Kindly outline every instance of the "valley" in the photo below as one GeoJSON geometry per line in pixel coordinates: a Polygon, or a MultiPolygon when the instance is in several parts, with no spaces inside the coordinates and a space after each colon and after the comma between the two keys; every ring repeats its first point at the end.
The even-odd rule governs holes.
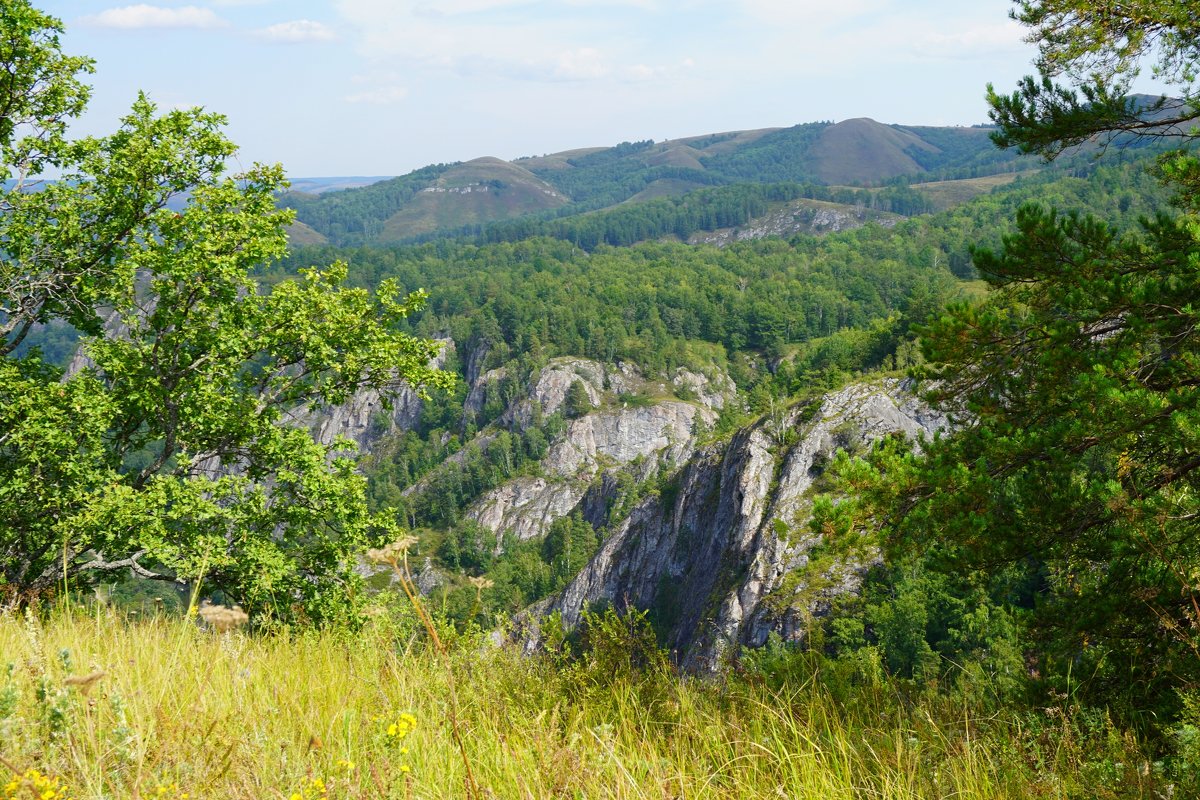
{"type": "MultiPolygon", "coordinates": [[[[779,125],[724,105],[711,133],[601,143],[603,126],[706,73],[705,101],[734,71],[688,56],[675,66],[623,65],[596,48],[537,55],[538,25],[502,46],[492,34],[551,11],[544,4],[302,5],[315,19],[276,20],[277,3],[113,7],[64,23],[25,0],[0,0],[0,766],[0,800],[487,798],[1183,798],[1200,796],[1200,174],[1195,24],[1169,2],[1107,8],[1062,0],[1019,2],[1010,20],[1038,50],[1036,71],[1007,95],[986,86],[986,125],[889,124],[861,115],[814,121],[823,105],[771,100],[807,122],[779,125]],[[83,135],[96,63],[66,47],[89,36],[111,48],[146,31],[180,49],[232,36],[258,66],[238,74],[313,95],[260,110],[337,117],[337,135],[280,143],[342,165],[340,176],[296,177],[241,152],[227,133],[245,120],[140,93],[110,135],[83,135]],[[490,133],[476,155],[385,177],[379,164],[422,163],[410,152],[352,152],[383,130],[402,148],[419,106],[472,76],[472,124],[490,133]],[[601,85],[614,97],[571,149],[504,159],[501,123],[518,108],[531,133],[601,85]],[[1133,94],[1142,61],[1174,95],[1133,94]],[[471,47],[442,34],[468,20],[471,47]]],[[[911,38],[896,64],[953,71],[1009,50],[973,32],[911,38]]],[[[604,37],[617,9],[570,2],[554,12],[604,37]]],[[[484,141],[440,130],[447,153],[484,141]]],[[[659,14],[658,4],[618,3],[624,13],[659,14]]]]}

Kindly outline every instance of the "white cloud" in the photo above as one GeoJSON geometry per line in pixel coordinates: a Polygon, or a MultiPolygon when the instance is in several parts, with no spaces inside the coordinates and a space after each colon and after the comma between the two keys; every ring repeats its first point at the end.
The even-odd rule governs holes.
{"type": "Polygon", "coordinates": [[[650,61],[658,53],[637,53],[637,42],[644,37],[628,14],[597,15],[596,7],[633,7],[635,15],[657,6],[647,0],[576,0],[551,4],[524,0],[339,0],[334,4],[347,24],[358,33],[358,50],[373,61],[446,71],[469,77],[500,77],[539,82],[592,82],[613,79],[636,79],[647,71],[664,70],[650,61]]]}
{"type": "Polygon", "coordinates": [[[676,65],[657,66],[640,63],[627,67],[622,71],[621,76],[624,80],[631,82],[660,81],[682,77],[686,71],[695,67],[695,61],[691,58],[686,58],[676,65]]]}
{"type": "Polygon", "coordinates": [[[437,0],[433,2],[426,0],[418,0],[414,2],[403,2],[394,4],[398,6],[410,6],[414,15],[431,17],[454,16],[484,12],[516,7],[528,4],[528,0],[437,0]]]}
{"type": "Polygon", "coordinates": [[[186,6],[174,8],[168,8],[146,4],[137,4],[128,6],[108,9],[82,19],[84,23],[92,26],[121,29],[145,29],[190,28],[208,29],[223,27],[228,24],[210,9],[196,6],[186,6]]]}
{"type": "Polygon", "coordinates": [[[775,27],[802,28],[808,30],[820,29],[859,18],[877,15],[890,4],[885,0],[841,0],[835,3],[824,0],[740,0],[739,4],[742,11],[751,18],[775,27]]]}
{"type": "Polygon", "coordinates": [[[1002,54],[1022,52],[1029,49],[1024,40],[1025,30],[1017,21],[1009,20],[1005,22],[969,27],[961,30],[945,32],[931,31],[917,38],[911,49],[917,56],[948,59],[979,58],[1002,54]]]}
{"type": "Polygon", "coordinates": [[[278,23],[256,31],[256,35],[271,41],[286,43],[319,42],[326,42],[336,40],[337,36],[333,29],[322,23],[304,19],[278,23]]]}
{"type": "Polygon", "coordinates": [[[602,78],[609,74],[611,70],[600,51],[594,48],[585,47],[570,51],[566,51],[559,53],[556,59],[554,72],[559,78],[567,80],[582,80],[602,78]]]}

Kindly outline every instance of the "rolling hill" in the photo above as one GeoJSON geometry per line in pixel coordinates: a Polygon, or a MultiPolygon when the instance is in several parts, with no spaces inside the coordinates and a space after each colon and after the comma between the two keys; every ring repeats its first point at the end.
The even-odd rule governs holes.
{"type": "MultiPolygon", "coordinates": [[[[301,180],[280,202],[297,210],[296,241],[325,241],[340,245],[405,242],[437,236],[480,236],[492,225],[528,220],[535,227],[606,209],[684,197],[694,192],[743,184],[839,185],[860,188],[898,181],[942,181],[1015,172],[1028,166],[1026,159],[993,148],[985,128],[906,127],[860,118],[837,122],[812,122],[791,127],[722,132],[659,142],[646,140],[605,147],[582,148],[506,161],[488,156],[461,163],[429,166],[400,177],[338,190],[338,182],[364,179],[301,180]]],[[[886,206],[876,210],[916,213],[928,210],[921,202],[903,207],[886,206]]],[[[802,189],[798,194],[820,200],[832,200],[802,189]]]]}
{"type": "Polygon", "coordinates": [[[418,191],[407,204],[386,220],[379,237],[381,241],[397,241],[441,230],[486,223],[554,209],[570,202],[550,184],[522,167],[496,158],[485,157],[454,166],[439,176],[434,182],[418,191]]]}

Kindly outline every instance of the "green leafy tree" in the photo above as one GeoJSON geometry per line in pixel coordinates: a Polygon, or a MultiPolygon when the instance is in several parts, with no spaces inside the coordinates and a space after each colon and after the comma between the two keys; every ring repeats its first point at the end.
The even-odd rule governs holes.
{"type": "MultiPolygon", "coordinates": [[[[1165,687],[1196,686],[1200,679],[1200,232],[1193,156],[1181,151],[1162,158],[1160,171],[1175,184],[1184,213],[1160,215],[1125,233],[1087,216],[1034,206],[1023,207],[999,250],[975,250],[975,266],[994,288],[984,303],[955,305],[923,329],[923,355],[934,365],[926,370],[930,398],[955,416],[957,432],[928,443],[920,455],[891,440],[878,446],[869,462],[839,461],[843,485],[861,493],[859,502],[822,503],[817,522],[833,541],[853,542],[852,529],[883,530],[893,556],[920,551],[942,570],[988,582],[998,598],[1030,608],[1049,660],[1087,671],[1091,688],[1109,697],[1124,695],[1136,707],[1171,699],[1165,687]],[[1015,567],[1024,575],[1003,585],[995,577],[1015,567]]],[[[1048,0],[1020,3],[1020,19],[1035,27],[1045,81],[1055,72],[1085,71],[1095,98],[1121,93],[1139,55],[1154,46],[1163,73],[1190,86],[1200,35],[1191,3],[1149,2],[1119,5],[1048,0]]],[[[1025,89],[1016,96],[992,99],[1000,141],[1055,155],[1063,144],[1131,128],[1126,117],[1112,118],[1102,103],[1072,106],[1061,91],[1049,100],[1025,89]]]]}
{"type": "Polygon", "coordinates": [[[274,195],[285,184],[279,167],[256,165],[240,176],[222,174],[235,149],[221,131],[223,117],[196,109],[162,114],[141,96],[114,135],[68,140],[65,125],[83,110],[88,91],[77,76],[90,71],[92,62],[60,53],[60,23],[21,0],[0,0],[0,171],[15,182],[0,197],[0,592],[9,602],[47,591],[71,578],[129,569],[145,578],[200,579],[256,612],[321,619],[343,613],[355,596],[354,555],[376,537],[391,535],[392,522],[367,513],[364,484],[344,442],[325,447],[288,419],[298,410],[341,403],[363,387],[391,393],[404,384],[445,386],[450,377],[426,367],[436,346],[399,331],[402,320],[425,300],[423,293],[403,294],[395,281],[384,281],[375,293],[344,287],[345,265],[310,270],[263,293],[251,276],[255,269],[284,255],[290,212],[276,210],[274,195]],[[83,333],[82,360],[65,376],[43,363],[37,352],[14,354],[32,330],[57,320],[83,333]],[[25,182],[50,166],[63,176],[35,193],[25,182]],[[179,214],[166,204],[186,191],[191,199],[179,214]]]}
{"type": "Polygon", "coordinates": [[[595,529],[576,512],[566,517],[559,518],[552,523],[542,544],[542,558],[551,568],[553,581],[556,587],[563,587],[572,580],[594,555],[599,544],[595,529]]]}

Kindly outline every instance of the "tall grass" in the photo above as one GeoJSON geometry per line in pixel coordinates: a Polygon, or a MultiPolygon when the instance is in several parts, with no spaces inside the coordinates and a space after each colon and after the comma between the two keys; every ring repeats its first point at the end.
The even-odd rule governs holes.
{"type": "MultiPolygon", "coordinates": [[[[405,610],[378,617],[362,631],[304,631],[292,634],[213,633],[184,618],[161,616],[131,621],[105,608],[0,616],[0,755],[16,769],[59,778],[73,798],[450,798],[464,795],[464,765],[448,725],[448,675],[443,662],[405,610]],[[402,713],[416,717],[416,727],[405,737],[402,713]],[[67,679],[104,673],[89,685],[67,679]]],[[[915,701],[887,680],[853,688],[853,702],[840,702],[818,673],[771,688],[758,676],[699,681],[657,667],[644,671],[615,669],[606,661],[530,659],[485,644],[481,636],[446,641],[458,695],[458,718],[470,766],[484,796],[504,798],[835,798],[1153,796],[1154,776],[1134,741],[1101,722],[1082,726],[1063,711],[985,716],[937,695],[915,701]]],[[[18,786],[14,797],[37,796],[18,786]]]]}

